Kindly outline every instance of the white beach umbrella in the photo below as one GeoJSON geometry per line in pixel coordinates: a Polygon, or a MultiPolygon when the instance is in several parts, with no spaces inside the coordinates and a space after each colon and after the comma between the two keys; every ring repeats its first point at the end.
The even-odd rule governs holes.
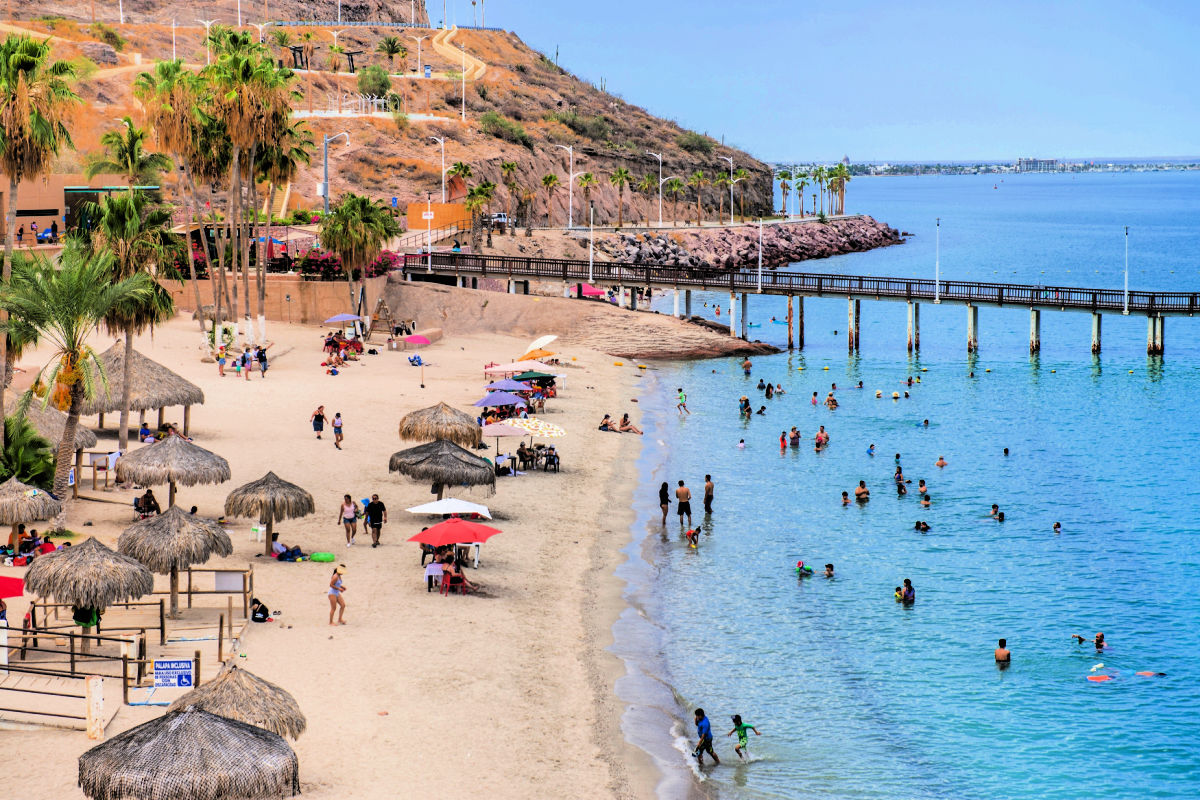
{"type": "Polygon", "coordinates": [[[545,335],[534,340],[525,350],[526,353],[540,349],[544,349],[547,345],[556,340],[559,337],[555,335],[545,335]]]}
{"type": "Polygon", "coordinates": [[[490,511],[486,506],[472,503],[456,498],[444,498],[444,499],[427,503],[406,509],[409,512],[416,514],[457,514],[462,515],[475,514],[491,520],[490,511]]]}

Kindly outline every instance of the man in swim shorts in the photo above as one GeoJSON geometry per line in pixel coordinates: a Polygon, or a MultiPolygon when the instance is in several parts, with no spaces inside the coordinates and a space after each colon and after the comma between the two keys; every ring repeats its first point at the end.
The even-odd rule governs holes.
{"type": "Polygon", "coordinates": [[[690,506],[691,495],[690,490],[685,485],[684,480],[679,480],[675,494],[678,502],[677,511],[682,525],[684,515],[686,514],[688,527],[691,527],[692,521],[690,506]]]}
{"type": "Polygon", "coordinates": [[[694,713],[694,717],[698,738],[698,743],[693,753],[699,764],[703,766],[703,755],[706,751],[712,758],[715,764],[720,765],[719,757],[714,753],[712,745],[713,739],[712,735],[711,724],[702,708],[697,708],[694,713]]]}
{"type": "Polygon", "coordinates": [[[704,488],[704,510],[706,514],[711,514],[713,511],[712,505],[715,494],[715,489],[711,475],[706,474],[704,488]]]}

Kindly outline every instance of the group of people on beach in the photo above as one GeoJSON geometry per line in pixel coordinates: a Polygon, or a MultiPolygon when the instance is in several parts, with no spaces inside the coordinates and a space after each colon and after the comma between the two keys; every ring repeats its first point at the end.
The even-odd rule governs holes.
{"type": "MultiPolygon", "coordinates": [[[[674,493],[677,506],[677,512],[682,527],[686,516],[686,525],[690,528],[692,524],[692,515],[691,506],[692,494],[690,489],[686,485],[684,480],[680,479],[674,493]]],[[[703,510],[706,515],[711,515],[713,511],[713,503],[715,495],[715,486],[711,474],[705,474],[704,481],[703,510]]],[[[662,523],[665,527],[670,508],[671,500],[669,482],[663,481],[660,487],[658,495],[660,508],[662,512],[662,523]]]]}
{"type": "Polygon", "coordinates": [[[265,380],[269,364],[267,351],[272,345],[271,341],[261,345],[245,345],[240,354],[231,354],[223,344],[218,347],[216,355],[219,376],[224,378],[227,363],[231,361],[236,376],[240,377],[244,374],[247,381],[249,381],[251,372],[257,370],[265,380]]]}
{"type": "Polygon", "coordinates": [[[310,415],[310,421],[317,440],[321,440],[325,426],[328,422],[333,428],[335,449],[341,450],[344,437],[344,422],[340,412],[335,412],[332,422],[326,415],[324,405],[319,405],[315,411],[310,415]]]}

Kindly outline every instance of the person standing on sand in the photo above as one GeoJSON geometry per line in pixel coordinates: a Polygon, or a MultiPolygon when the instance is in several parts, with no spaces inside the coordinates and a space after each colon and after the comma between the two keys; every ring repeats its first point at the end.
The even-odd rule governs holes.
{"type": "Polygon", "coordinates": [[[343,421],[340,412],[337,412],[332,422],[332,425],[335,437],[335,448],[342,450],[341,444],[343,440],[343,421]]]}
{"type": "Polygon", "coordinates": [[[705,475],[703,506],[706,514],[712,514],[713,510],[712,505],[715,493],[715,487],[710,474],[705,475]]]}
{"type": "Polygon", "coordinates": [[[344,564],[340,564],[333,572],[327,593],[330,605],[329,625],[335,625],[334,617],[335,609],[338,613],[337,625],[345,625],[344,616],[345,602],[342,596],[346,589],[342,576],[346,573],[346,568],[344,564]]]}
{"type": "Polygon", "coordinates": [[[254,358],[249,349],[245,349],[240,357],[242,366],[242,370],[245,376],[246,381],[249,383],[252,366],[254,362],[254,358]]]}
{"type": "Polygon", "coordinates": [[[354,502],[349,494],[345,494],[343,502],[339,509],[339,521],[344,525],[347,547],[353,546],[355,542],[357,526],[357,520],[359,513],[358,503],[354,502]]]}
{"type": "Polygon", "coordinates": [[[318,440],[322,438],[322,434],[325,424],[328,420],[324,412],[324,406],[320,404],[310,417],[312,426],[318,440]]]}
{"type": "Polygon", "coordinates": [[[371,500],[364,509],[364,524],[369,530],[371,535],[373,548],[378,547],[382,525],[388,521],[386,507],[379,499],[378,494],[371,494],[371,500]]]}
{"type": "Polygon", "coordinates": [[[685,485],[684,480],[678,480],[678,487],[675,492],[678,503],[677,510],[682,525],[684,515],[686,514],[688,527],[691,527],[692,522],[692,518],[690,506],[691,492],[685,485]]]}
{"type": "Polygon", "coordinates": [[[670,505],[669,492],[669,485],[665,480],[661,485],[659,491],[659,502],[662,513],[662,525],[665,526],[670,505]]]}
{"type": "Polygon", "coordinates": [[[226,353],[223,345],[218,348],[217,355],[218,373],[220,377],[224,377],[225,375],[226,353]]]}
{"type": "Polygon", "coordinates": [[[268,368],[268,363],[267,348],[271,345],[268,343],[267,345],[258,347],[256,354],[256,356],[259,366],[261,377],[265,379],[268,368]]]}

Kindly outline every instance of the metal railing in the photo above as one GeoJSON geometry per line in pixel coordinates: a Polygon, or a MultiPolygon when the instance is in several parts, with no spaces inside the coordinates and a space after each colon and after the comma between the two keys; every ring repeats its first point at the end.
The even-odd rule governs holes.
{"type": "MultiPolygon", "coordinates": [[[[710,269],[622,263],[561,259],[435,252],[424,264],[430,263],[435,272],[516,278],[528,277],[573,282],[593,281],[597,283],[686,288],[719,291],[762,293],[930,301],[938,300],[961,303],[1050,307],[1098,312],[1123,312],[1127,298],[1122,291],[1079,287],[940,280],[914,279],[781,271],[719,271],[710,269]]],[[[1127,310],[1141,314],[1193,314],[1200,310],[1200,294],[1180,292],[1129,291],[1127,310]]],[[[404,269],[416,272],[419,266],[414,264],[404,269]]]]}
{"type": "Polygon", "coordinates": [[[411,230],[400,237],[390,249],[394,251],[401,251],[407,249],[422,248],[431,240],[436,243],[456,235],[470,233],[470,219],[463,219],[456,222],[428,230],[411,230]]]}

